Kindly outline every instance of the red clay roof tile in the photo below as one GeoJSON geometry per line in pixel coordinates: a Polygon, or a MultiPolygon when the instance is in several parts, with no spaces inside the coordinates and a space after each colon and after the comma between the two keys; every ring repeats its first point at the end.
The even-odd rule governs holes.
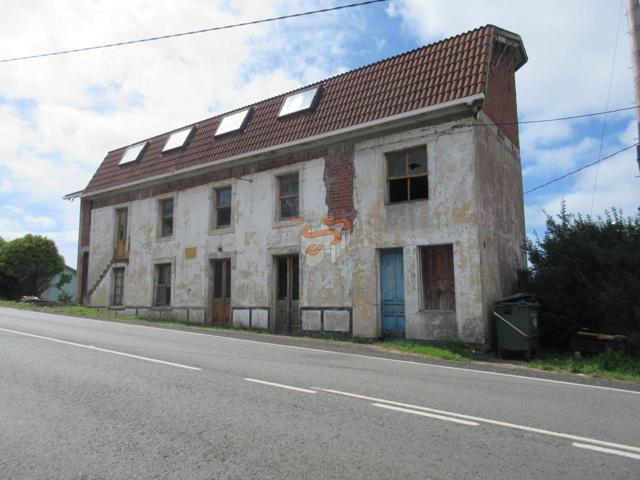
{"type": "Polygon", "coordinates": [[[215,131],[224,114],[196,123],[196,130],[186,148],[161,153],[171,131],[152,138],[140,161],[122,166],[118,165],[126,147],[109,152],[84,191],[88,193],[123,185],[150,177],[208,164],[229,157],[275,146],[398,114],[481,93],[484,89],[491,45],[495,27],[489,25],[319,82],[323,87],[315,110],[278,119],[279,110],[283,101],[290,92],[253,104],[253,110],[243,132],[214,138],[215,131]]]}

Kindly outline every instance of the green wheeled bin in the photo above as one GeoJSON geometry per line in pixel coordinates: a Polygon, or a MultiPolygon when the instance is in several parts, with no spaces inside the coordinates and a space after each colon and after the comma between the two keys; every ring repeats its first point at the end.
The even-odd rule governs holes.
{"type": "Polygon", "coordinates": [[[493,314],[496,320],[496,326],[498,349],[498,355],[502,357],[504,351],[517,352],[524,352],[526,361],[531,360],[531,352],[539,347],[540,338],[539,317],[540,306],[533,296],[521,293],[496,301],[493,314]]]}

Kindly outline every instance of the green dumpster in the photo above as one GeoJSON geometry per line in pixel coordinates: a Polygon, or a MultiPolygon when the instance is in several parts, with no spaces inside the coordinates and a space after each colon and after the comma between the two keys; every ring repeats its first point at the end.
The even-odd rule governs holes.
{"type": "Polygon", "coordinates": [[[496,326],[498,345],[498,353],[501,357],[505,351],[516,352],[524,352],[526,361],[530,361],[532,350],[537,349],[539,345],[540,331],[538,317],[540,307],[533,296],[520,293],[495,302],[494,316],[496,320],[496,326]]]}

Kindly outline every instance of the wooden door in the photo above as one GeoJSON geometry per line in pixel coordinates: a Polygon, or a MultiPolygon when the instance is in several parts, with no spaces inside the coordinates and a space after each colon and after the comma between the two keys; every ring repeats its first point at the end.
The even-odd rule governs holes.
{"type": "Polygon", "coordinates": [[[116,258],[121,259],[127,257],[127,251],[126,247],[127,239],[128,217],[128,208],[122,208],[117,210],[116,211],[116,258]]]}
{"type": "Polygon", "coordinates": [[[279,333],[289,333],[299,330],[300,326],[299,297],[299,255],[275,256],[276,280],[276,313],[275,330],[279,333]]]}
{"type": "Polygon", "coordinates": [[[212,260],[213,281],[212,296],[212,315],[211,322],[217,324],[226,325],[230,325],[231,299],[231,263],[230,259],[212,260]]]}
{"type": "Polygon", "coordinates": [[[402,337],[405,333],[404,279],[403,276],[403,254],[402,249],[389,249],[380,251],[380,275],[382,332],[383,336],[389,336],[402,337]]]}

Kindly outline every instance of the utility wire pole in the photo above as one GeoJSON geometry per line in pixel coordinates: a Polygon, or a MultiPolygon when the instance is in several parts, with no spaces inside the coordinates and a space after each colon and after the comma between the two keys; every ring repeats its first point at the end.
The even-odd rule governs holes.
{"type": "MultiPolygon", "coordinates": [[[[638,128],[638,134],[640,139],[640,0],[627,0],[627,13],[631,51],[632,63],[634,75],[634,88],[636,104],[636,117],[638,128]]],[[[640,172],[640,144],[636,148],[638,168],[640,172]]]]}

